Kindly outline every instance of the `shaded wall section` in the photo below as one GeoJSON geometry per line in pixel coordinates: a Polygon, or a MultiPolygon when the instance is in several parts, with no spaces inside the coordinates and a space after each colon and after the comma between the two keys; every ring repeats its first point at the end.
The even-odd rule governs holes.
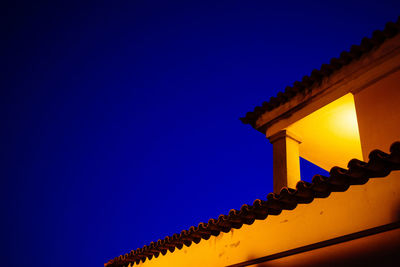
{"type": "Polygon", "coordinates": [[[355,102],[362,148],[364,158],[367,159],[368,153],[374,149],[386,149],[395,140],[400,140],[400,71],[397,71],[376,82],[363,90],[355,94],[355,102]]]}
{"type": "MultiPolygon", "coordinates": [[[[368,153],[374,149],[381,149],[388,146],[395,140],[400,140],[400,70],[396,70],[379,80],[354,95],[359,127],[360,137],[364,159],[367,161],[368,153]]],[[[380,183],[372,185],[368,183],[366,186],[367,188],[373,186],[376,193],[388,196],[393,196],[382,203],[387,207],[391,206],[393,210],[392,213],[392,220],[400,220],[400,199],[398,198],[400,185],[400,172],[395,172],[391,174],[392,179],[384,180],[380,183]]],[[[371,195],[370,190],[366,194],[371,195]]]]}
{"type": "Polygon", "coordinates": [[[400,229],[396,229],[394,230],[369,236],[330,246],[309,251],[275,260],[252,265],[248,266],[267,267],[272,266],[276,267],[285,266],[299,267],[316,266],[396,266],[396,263],[400,262],[400,254],[398,253],[400,250],[400,229]]]}

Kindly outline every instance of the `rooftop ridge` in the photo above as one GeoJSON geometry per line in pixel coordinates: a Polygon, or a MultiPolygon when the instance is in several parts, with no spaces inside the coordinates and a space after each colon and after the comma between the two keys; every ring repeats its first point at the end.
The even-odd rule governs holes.
{"type": "Polygon", "coordinates": [[[257,129],[256,122],[265,112],[270,111],[287,102],[295,96],[302,92],[308,91],[312,91],[312,88],[320,84],[324,78],[328,77],[339,70],[343,67],[358,59],[363,55],[366,54],[372,50],[378,48],[384,41],[397,35],[400,31],[400,17],[399,15],[397,22],[388,22],[383,30],[377,30],[373,32],[371,38],[365,37],[362,39],[360,45],[352,45],[349,51],[343,51],[338,58],[332,58],[329,64],[322,64],[320,69],[314,69],[309,76],[304,76],[301,81],[295,81],[292,86],[287,86],[283,92],[279,92],[276,97],[272,97],[267,101],[263,102],[261,106],[256,106],[253,111],[247,112],[245,116],[239,119],[245,124],[250,124],[253,128],[257,129]]]}

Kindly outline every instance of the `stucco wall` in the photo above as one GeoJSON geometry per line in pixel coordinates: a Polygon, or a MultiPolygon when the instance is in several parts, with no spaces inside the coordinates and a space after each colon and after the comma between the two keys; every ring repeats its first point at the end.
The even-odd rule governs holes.
{"type": "Polygon", "coordinates": [[[383,150],[387,149],[393,141],[400,140],[400,71],[391,74],[378,81],[354,95],[360,136],[364,158],[368,155],[369,151],[376,148],[383,150]]]}

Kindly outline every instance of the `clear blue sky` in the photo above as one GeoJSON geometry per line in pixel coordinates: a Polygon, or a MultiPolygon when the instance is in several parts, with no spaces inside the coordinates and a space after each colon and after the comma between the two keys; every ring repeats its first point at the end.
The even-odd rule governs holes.
{"type": "MultiPolygon", "coordinates": [[[[373,4],[368,1],[292,1],[190,1],[138,1],[100,1],[78,4],[67,1],[57,3],[32,1],[1,4],[0,98],[1,130],[1,194],[2,266],[101,266],[109,259],[180,231],[259,198],[264,198],[272,189],[272,148],[263,135],[240,122],[239,118],[259,104],[329,60],[378,29],[383,29],[386,22],[395,21],[400,13],[400,1],[378,1],[373,4]]],[[[310,179],[317,170],[309,165],[301,174],[310,179]]]]}

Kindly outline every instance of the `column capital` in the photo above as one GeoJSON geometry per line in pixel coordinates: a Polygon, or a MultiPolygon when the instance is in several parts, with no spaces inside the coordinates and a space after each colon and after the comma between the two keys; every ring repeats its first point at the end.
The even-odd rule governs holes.
{"type": "Polygon", "coordinates": [[[273,143],[278,140],[284,138],[289,138],[295,141],[300,144],[301,142],[301,141],[300,137],[299,137],[291,132],[290,132],[287,130],[282,130],[278,132],[269,137],[267,137],[271,143],[273,143]]]}

